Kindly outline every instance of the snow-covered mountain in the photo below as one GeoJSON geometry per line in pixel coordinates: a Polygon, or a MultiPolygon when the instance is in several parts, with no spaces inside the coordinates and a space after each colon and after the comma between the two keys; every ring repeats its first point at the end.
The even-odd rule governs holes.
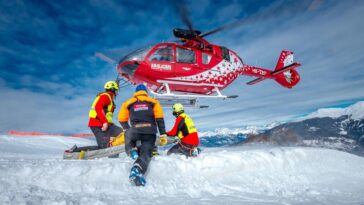
{"type": "Polygon", "coordinates": [[[246,140],[248,134],[257,134],[262,132],[265,130],[270,129],[278,125],[278,123],[271,123],[271,124],[260,126],[246,126],[239,128],[218,128],[213,131],[211,131],[199,132],[200,142],[200,144],[204,147],[217,147],[233,145],[241,142],[246,140]]]}
{"type": "Polygon", "coordinates": [[[322,108],[304,117],[305,119],[320,118],[328,117],[333,118],[338,118],[342,116],[350,116],[350,119],[355,120],[359,120],[364,119],[364,101],[360,101],[350,106],[343,108],[322,108]]]}
{"type": "Polygon", "coordinates": [[[323,147],[337,149],[364,156],[364,102],[359,102],[357,103],[345,108],[326,108],[320,109],[315,112],[308,115],[301,121],[286,123],[282,124],[257,135],[250,135],[248,139],[244,142],[268,141],[282,145],[302,145],[318,147],[323,147]]]}
{"type": "Polygon", "coordinates": [[[166,149],[162,150],[160,156],[153,158],[147,177],[147,185],[143,187],[133,187],[128,181],[128,176],[132,161],[123,153],[118,159],[78,160],[61,160],[63,151],[74,144],[83,145],[95,144],[94,140],[58,136],[28,137],[16,137],[0,135],[0,204],[102,204],[176,204],[244,204],[257,205],[267,204],[271,205],[286,204],[364,204],[364,158],[340,151],[317,148],[291,147],[253,146],[205,148],[198,158],[187,158],[175,155],[165,156],[166,149]]]}

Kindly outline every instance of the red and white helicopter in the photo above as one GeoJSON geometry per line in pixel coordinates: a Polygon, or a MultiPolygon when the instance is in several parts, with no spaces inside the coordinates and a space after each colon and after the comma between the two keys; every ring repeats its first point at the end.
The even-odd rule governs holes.
{"type": "MultiPolygon", "coordinates": [[[[180,43],[173,42],[159,43],[155,45],[136,50],[121,59],[117,65],[118,72],[124,81],[133,85],[140,84],[145,84],[150,91],[157,99],[161,99],[163,104],[170,104],[178,101],[186,105],[195,106],[199,98],[220,98],[224,99],[238,97],[224,95],[221,91],[228,86],[241,75],[257,77],[246,84],[252,85],[267,79],[273,79],[282,86],[288,88],[292,88],[300,81],[300,77],[298,73],[295,69],[302,64],[293,61],[293,52],[289,51],[282,51],[274,70],[270,70],[245,64],[241,58],[233,51],[225,47],[212,44],[205,40],[204,37],[216,32],[217,30],[203,34],[199,31],[193,30],[191,24],[187,20],[189,30],[183,29],[173,29],[174,36],[181,39],[180,43]]],[[[99,57],[104,58],[108,58],[99,53],[99,57]]]]}

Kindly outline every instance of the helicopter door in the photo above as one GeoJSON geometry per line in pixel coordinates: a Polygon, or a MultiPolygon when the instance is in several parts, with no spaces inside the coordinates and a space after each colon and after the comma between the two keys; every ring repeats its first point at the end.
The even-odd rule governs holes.
{"type": "Polygon", "coordinates": [[[198,66],[196,62],[196,53],[194,50],[177,47],[176,50],[176,59],[175,72],[175,76],[186,76],[191,75],[198,66]]]}
{"type": "Polygon", "coordinates": [[[172,65],[173,57],[173,47],[170,45],[162,45],[154,49],[148,58],[149,63],[154,76],[161,76],[159,77],[169,76],[173,71],[173,63],[172,65]]]}
{"type": "Polygon", "coordinates": [[[207,66],[210,64],[212,57],[212,55],[207,53],[203,53],[205,52],[201,53],[201,63],[202,63],[201,67],[205,69],[209,69],[208,68],[207,66]]]}

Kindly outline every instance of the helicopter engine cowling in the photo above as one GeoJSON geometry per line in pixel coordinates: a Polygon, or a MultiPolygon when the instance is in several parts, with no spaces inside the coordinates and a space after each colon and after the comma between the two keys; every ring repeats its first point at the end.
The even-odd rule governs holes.
{"type": "Polygon", "coordinates": [[[173,28],[173,33],[177,38],[192,39],[197,38],[201,33],[200,31],[196,30],[189,30],[176,28],[174,30],[173,28]]]}
{"type": "Polygon", "coordinates": [[[277,75],[277,78],[276,76],[275,81],[284,87],[289,88],[291,88],[295,86],[300,80],[300,76],[296,70],[295,69],[291,69],[277,75]]]}

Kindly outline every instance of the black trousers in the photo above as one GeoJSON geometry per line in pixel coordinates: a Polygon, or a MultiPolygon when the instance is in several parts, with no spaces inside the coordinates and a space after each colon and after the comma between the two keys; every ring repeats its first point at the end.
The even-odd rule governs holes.
{"type": "Polygon", "coordinates": [[[125,136],[125,149],[127,154],[130,154],[130,149],[136,147],[137,140],[141,142],[139,153],[139,156],[134,163],[134,166],[138,166],[140,168],[142,175],[143,173],[144,175],[148,168],[150,162],[152,158],[152,152],[154,148],[156,139],[156,134],[152,134],[136,133],[131,130],[133,129],[130,129],[126,131],[125,136]]]}
{"type": "Polygon", "coordinates": [[[168,150],[167,155],[174,154],[180,154],[184,155],[188,157],[192,156],[192,152],[194,148],[194,146],[186,144],[181,143],[183,142],[179,142],[173,146],[168,150]]]}
{"type": "Polygon", "coordinates": [[[107,148],[108,144],[110,140],[110,137],[116,137],[121,134],[121,133],[123,130],[122,128],[117,126],[113,124],[110,124],[107,130],[102,132],[101,127],[90,127],[91,131],[94,133],[98,146],[99,149],[107,148]]]}
{"type": "Polygon", "coordinates": [[[78,147],[72,151],[75,152],[81,152],[82,150],[85,151],[98,150],[99,149],[98,146],[85,146],[83,147],[78,147]]]}

